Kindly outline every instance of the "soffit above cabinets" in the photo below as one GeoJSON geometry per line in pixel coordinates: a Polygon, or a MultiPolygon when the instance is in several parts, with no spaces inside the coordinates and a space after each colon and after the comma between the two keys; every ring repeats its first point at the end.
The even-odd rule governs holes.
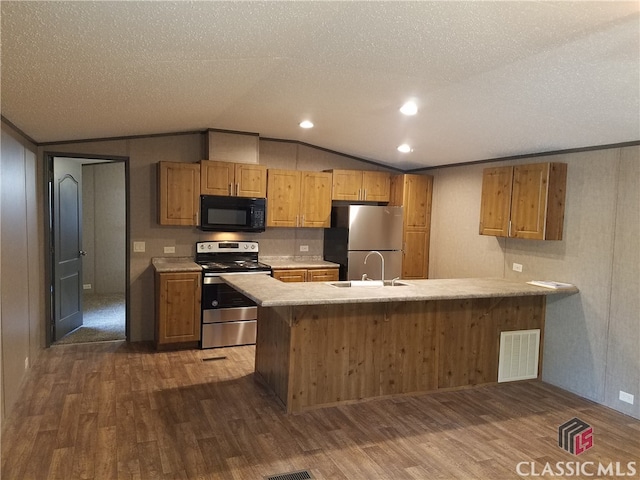
{"type": "Polygon", "coordinates": [[[213,129],[259,133],[263,137],[296,140],[402,169],[408,169],[557,150],[640,140],[639,61],[640,8],[638,2],[208,2],[11,2],[2,2],[2,115],[38,143],[47,142],[213,129]],[[406,117],[397,111],[407,99],[415,99],[420,110],[416,116],[406,117]],[[298,126],[303,119],[313,120],[315,127],[306,131],[298,126]],[[402,155],[395,148],[404,142],[414,151],[402,155]]]}

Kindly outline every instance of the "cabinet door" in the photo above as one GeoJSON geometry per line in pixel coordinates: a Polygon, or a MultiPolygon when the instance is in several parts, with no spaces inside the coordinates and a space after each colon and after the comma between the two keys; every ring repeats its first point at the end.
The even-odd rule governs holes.
{"type": "Polygon", "coordinates": [[[235,196],[246,197],[265,198],[267,189],[267,170],[265,166],[254,164],[235,164],[235,196]]]}
{"type": "Polygon", "coordinates": [[[301,219],[300,226],[305,227],[327,228],[331,226],[331,205],[332,175],[327,172],[301,172],[301,188],[300,211],[301,219]]]}
{"type": "Polygon", "coordinates": [[[338,281],[339,277],[339,269],[335,268],[328,269],[307,269],[307,281],[312,282],[317,282],[338,281]]]}
{"type": "Polygon", "coordinates": [[[282,270],[273,270],[272,275],[274,278],[283,282],[305,282],[307,279],[307,269],[284,269],[282,270]]]}
{"type": "Polygon", "coordinates": [[[509,233],[509,227],[512,187],[513,167],[509,166],[507,167],[488,168],[483,170],[483,174],[479,233],[482,235],[490,235],[494,236],[507,237],[509,233]]]}
{"type": "Polygon", "coordinates": [[[201,294],[201,282],[200,273],[187,272],[179,273],[162,273],[156,275],[157,293],[156,343],[160,345],[173,343],[196,342],[200,340],[201,294]]]}
{"type": "Polygon", "coordinates": [[[422,229],[430,227],[430,222],[432,193],[433,177],[429,175],[422,175],[406,174],[404,181],[404,197],[403,201],[405,220],[405,228],[412,229],[422,229]]]}
{"type": "Polygon", "coordinates": [[[159,162],[158,168],[159,178],[159,190],[158,194],[159,206],[159,224],[164,225],[198,225],[200,186],[200,165],[196,163],[164,162],[159,162]]]}
{"type": "Polygon", "coordinates": [[[367,171],[362,171],[362,188],[361,199],[367,201],[384,202],[388,202],[390,198],[390,174],[385,172],[367,171]]]}
{"type": "Polygon", "coordinates": [[[232,191],[235,180],[234,163],[224,162],[203,160],[200,162],[201,168],[201,187],[200,185],[201,194],[208,195],[228,196],[232,194],[232,191]]]}
{"type": "Polygon", "coordinates": [[[428,229],[420,229],[418,230],[406,230],[404,236],[404,244],[402,268],[402,279],[413,279],[428,278],[428,269],[429,249],[430,233],[428,229]]]}
{"type": "Polygon", "coordinates": [[[547,207],[547,199],[549,164],[545,163],[522,165],[513,167],[513,181],[511,207],[511,221],[510,236],[515,238],[538,239],[545,239],[545,218],[547,207]]]}
{"type": "Polygon", "coordinates": [[[353,170],[332,170],[332,200],[338,200],[357,201],[361,199],[362,179],[362,172],[353,170]]]}
{"type": "Polygon", "coordinates": [[[267,226],[272,227],[297,227],[299,223],[300,183],[301,173],[297,171],[269,169],[268,174],[267,199],[267,226]]]}

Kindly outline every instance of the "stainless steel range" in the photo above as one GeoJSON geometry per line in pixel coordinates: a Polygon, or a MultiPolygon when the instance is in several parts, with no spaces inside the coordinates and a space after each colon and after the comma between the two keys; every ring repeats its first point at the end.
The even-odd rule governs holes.
{"type": "Polygon", "coordinates": [[[255,344],[257,321],[257,306],[253,301],[228,285],[219,277],[223,275],[271,274],[271,267],[258,261],[259,246],[257,242],[247,241],[208,241],[196,243],[196,261],[203,269],[201,349],[251,344],[255,344]]]}

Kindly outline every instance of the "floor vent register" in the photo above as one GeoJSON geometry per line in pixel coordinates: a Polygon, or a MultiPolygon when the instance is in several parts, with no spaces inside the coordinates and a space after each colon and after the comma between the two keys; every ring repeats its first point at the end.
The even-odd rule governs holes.
{"type": "Polygon", "coordinates": [[[273,475],[262,477],[266,480],[309,480],[314,478],[308,470],[302,470],[300,471],[273,475]]]}

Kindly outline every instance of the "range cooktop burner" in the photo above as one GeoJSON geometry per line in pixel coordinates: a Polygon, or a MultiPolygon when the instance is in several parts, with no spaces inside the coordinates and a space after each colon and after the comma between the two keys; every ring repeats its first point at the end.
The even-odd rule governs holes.
{"type": "Polygon", "coordinates": [[[208,241],[196,243],[196,256],[195,260],[203,269],[206,275],[213,276],[217,273],[247,273],[270,272],[271,268],[267,265],[263,264],[258,261],[258,243],[250,241],[208,241]]]}
{"type": "Polygon", "coordinates": [[[266,265],[259,262],[251,261],[234,261],[230,262],[211,262],[201,263],[202,269],[209,271],[221,271],[234,270],[236,271],[262,269],[267,270],[271,267],[266,265]]]}

